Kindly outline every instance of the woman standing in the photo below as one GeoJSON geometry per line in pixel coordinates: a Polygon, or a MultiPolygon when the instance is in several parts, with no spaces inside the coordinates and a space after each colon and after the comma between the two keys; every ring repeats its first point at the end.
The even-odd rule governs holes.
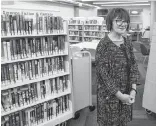
{"type": "Polygon", "coordinates": [[[126,126],[129,121],[131,121],[132,117],[132,104],[133,104],[135,100],[136,90],[136,85],[140,83],[138,82],[139,78],[139,75],[137,66],[133,52],[133,48],[131,43],[129,39],[122,36],[129,29],[130,19],[129,15],[127,11],[121,8],[115,8],[110,11],[106,19],[107,30],[111,32],[99,41],[96,51],[95,61],[96,65],[97,85],[97,118],[98,126],[126,126]]]}

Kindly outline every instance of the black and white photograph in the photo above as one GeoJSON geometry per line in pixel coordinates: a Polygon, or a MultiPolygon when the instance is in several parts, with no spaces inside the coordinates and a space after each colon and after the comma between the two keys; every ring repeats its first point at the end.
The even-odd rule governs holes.
{"type": "Polygon", "coordinates": [[[0,88],[1,94],[1,126],[156,126],[156,0],[64,0],[1,0],[1,70],[1,84],[0,88]]]}

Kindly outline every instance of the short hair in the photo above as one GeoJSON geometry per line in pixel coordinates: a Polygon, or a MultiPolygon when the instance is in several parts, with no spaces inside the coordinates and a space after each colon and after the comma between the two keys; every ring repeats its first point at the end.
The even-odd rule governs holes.
{"type": "Polygon", "coordinates": [[[117,17],[120,19],[123,19],[128,23],[126,31],[127,30],[128,32],[130,22],[130,18],[129,14],[125,9],[121,8],[114,8],[107,14],[106,21],[107,30],[110,31],[112,30],[112,24],[113,20],[117,17]]]}

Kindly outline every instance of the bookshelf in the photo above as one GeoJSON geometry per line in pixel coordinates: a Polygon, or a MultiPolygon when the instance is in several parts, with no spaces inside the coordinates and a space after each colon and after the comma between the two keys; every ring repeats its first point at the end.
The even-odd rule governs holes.
{"type": "Polygon", "coordinates": [[[9,125],[13,126],[30,126],[34,125],[43,126],[51,126],[49,125],[58,126],[66,126],[66,121],[73,117],[73,95],[71,73],[71,69],[69,49],[69,41],[67,25],[68,23],[63,18],[58,16],[54,16],[51,12],[47,12],[27,10],[12,9],[2,8],[1,21],[1,78],[1,126],[9,125]]]}
{"type": "Polygon", "coordinates": [[[83,41],[85,42],[89,42],[93,40],[99,40],[103,37],[104,37],[103,27],[104,23],[104,22],[103,18],[89,18],[85,20],[84,25],[84,34],[83,38],[84,36],[83,41]]]}
{"type": "Polygon", "coordinates": [[[68,26],[69,32],[69,36],[70,40],[69,38],[71,45],[72,43],[87,42],[91,42],[93,40],[100,40],[103,36],[104,38],[104,33],[103,28],[104,22],[103,18],[97,17],[86,17],[88,18],[80,17],[74,17],[76,18],[72,18],[68,20],[69,22],[68,26]]]}
{"type": "Polygon", "coordinates": [[[83,28],[83,19],[81,18],[82,19],[78,18],[70,18],[72,19],[68,19],[68,24],[69,36],[69,40],[70,44],[73,43],[78,43],[82,41],[81,37],[80,36],[82,32],[83,28]]]}

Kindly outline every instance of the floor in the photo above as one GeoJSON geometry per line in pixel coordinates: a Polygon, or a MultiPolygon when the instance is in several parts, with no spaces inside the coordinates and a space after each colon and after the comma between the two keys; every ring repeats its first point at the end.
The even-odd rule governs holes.
{"type": "MultiPolygon", "coordinates": [[[[152,113],[153,114],[149,115],[145,112],[145,110],[142,106],[142,102],[144,87],[146,73],[148,60],[145,64],[145,65],[142,64],[140,59],[141,55],[140,50],[139,43],[133,42],[134,48],[138,51],[135,51],[135,55],[137,60],[138,66],[139,71],[141,76],[140,81],[141,85],[137,86],[137,89],[138,93],[136,97],[136,101],[133,106],[133,120],[127,125],[130,126],[156,126],[156,114],[152,113]]],[[[80,115],[81,116],[77,119],[76,120],[72,119],[68,121],[67,126],[96,126],[96,109],[93,111],[91,113],[88,107],[79,111],[80,115]]],[[[96,107],[96,85],[95,81],[96,77],[95,76],[95,69],[93,65],[92,70],[92,102],[95,107],[96,107]]]]}

